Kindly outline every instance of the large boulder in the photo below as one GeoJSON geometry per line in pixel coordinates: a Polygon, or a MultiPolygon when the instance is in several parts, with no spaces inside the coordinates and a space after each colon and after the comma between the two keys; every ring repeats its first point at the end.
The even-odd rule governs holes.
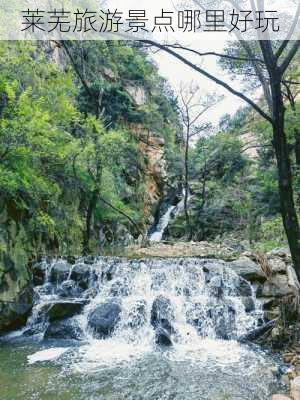
{"type": "Polygon", "coordinates": [[[120,319],[121,309],[120,304],[113,302],[107,302],[100,305],[89,314],[88,319],[88,323],[89,327],[93,330],[96,336],[100,338],[105,338],[111,335],[120,319]]]}
{"type": "Polygon", "coordinates": [[[156,343],[162,345],[166,345],[168,346],[172,344],[171,335],[175,332],[171,322],[174,320],[174,311],[171,305],[170,300],[162,296],[159,296],[154,300],[151,311],[151,323],[155,330],[155,335],[156,343]]]}
{"type": "Polygon", "coordinates": [[[89,286],[92,275],[92,270],[90,265],[89,264],[81,263],[80,263],[73,265],[70,277],[73,280],[78,283],[79,286],[83,289],[87,289],[89,286]]]}
{"type": "Polygon", "coordinates": [[[80,313],[83,309],[86,303],[85,301],[73,300],[67,300],[63,301],[60,301],[54,302],[47,304],[43,307],[43,311],[45,312],[48,317],[48,320],[51,322],[68,318],[80,313]]]}
{"type": "Polygon", "coordinates": [[[67,280],[70,274],[72,266],[66,261],[64,260],[60,260],[56,262],[55,262],[53,266],[51,268],[50,278],[52,282],[59,283],[63,282],[63,281],[67,280]]]}
{"type": "Polygon", "coordinates": [[[275,274],[277,275],[272,276],[270,279],[260,286],[258,288],[257,293],[257,297],[271,297],[273,298],[278,297],[282,297],[291,294],[293,294],[292,288],[288,285],[288,279],[287,275],[275,274]]]}
{"type": "Polygon", "coordinates": [[[241,257],[234,261],[228,264],[230,268],[234,271],[240,276],[248,281],[253,282],[264,282],[266,279],[259,265],[257,264],[248,257],[246,256],[241,256],[241,257]]]}
{"type": "Polygon", "coordinates": [[[80,326],[76,320],[70,318],[62,321],[56,321],[50,324],[47,328],[44,335],[45,338],[62,339],[75,339],[77,340],[82,338],[83,336],[83,332],[80,326]]]}

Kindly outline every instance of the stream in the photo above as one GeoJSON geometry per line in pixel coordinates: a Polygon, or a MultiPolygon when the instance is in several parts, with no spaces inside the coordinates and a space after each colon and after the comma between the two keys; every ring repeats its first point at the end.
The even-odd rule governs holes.
{"type": "Polygon", "coordinates": [[[154,259],[132,260],[114,257],[93,258],[79,259],[72,265],[63,259],[44,261],[36,266],[35,304],[26,327],[3,338],[0,343],[0,376],[1,400],[123,400],[268,400],[278,387],[278,379],[275,372],[278,368],[277,358],[252,344],[239,343],[239,338],[262,323],[263,315],[261,306],[255,297],[255,288],[235,273],[229,263],[217,260],[183,259],[154,259]]]}

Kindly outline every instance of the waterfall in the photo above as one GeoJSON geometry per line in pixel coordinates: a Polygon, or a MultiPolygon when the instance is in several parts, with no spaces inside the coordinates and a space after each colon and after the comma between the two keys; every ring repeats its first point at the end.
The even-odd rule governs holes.
{"type": "Polygon", "coordinates": [[[162,239],[164,233],[169,224],[170,220],[174,218],[178,215],[183,211],[184,207],[185,190],[183,190],[182,194],[182,198],[179,203],[175,206],[176,205],[170,205],[167,210],[160,218],[155,228],[154,232],[149,235],[149,240],[153,242],[160,242],[162,239]]]}
{"type": "Polygon", "coordinates": [[[110,257],[99,257],[90,264],[85,264],[81,259],[71,266],[64,260],[54,260],[49,263],[43,262],[40,267],[44,276],[44,282],[35,288],[35,304],[27,325],[27,333],[51,333],[51,322],[68,317],[68,323],[75,326],[81,338],[88,339],[112,337],[117,340],[129,343],[143,343],[146,347],[157,343],[177,345],[184,344],[193,345],[204,338],[225,339],[230,340],[237,339],[251,329],[255,328],[262,317],[262,312],[255,299],[255,294],[249,283],[237,275],[226,262],[214,260],[184,259],[156,259],[132,260],[110,257]],[[105,306],[107,314],[111,313],[116,317],[106,331],[101,325],[105,306]]]}

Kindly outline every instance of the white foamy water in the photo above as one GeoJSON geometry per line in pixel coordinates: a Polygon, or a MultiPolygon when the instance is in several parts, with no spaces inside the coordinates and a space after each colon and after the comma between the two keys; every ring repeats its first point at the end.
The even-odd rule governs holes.
{"type": "Polygon", "coordinates": [[[50,348],[48,349],[42,350],[35,353],[27,357],[28,363],[29,364],[33,364],[37,362],[51,361],[56,360],[70,349],[66,348],[50,348]]]}
{"type": "Polygon", "coordinates": [[[86,297],[87,303],[79,314],[70,318],[68,324],[79,325],[81,332],[80,340],[68,350],[60,345],[60,339],[55,341],[56,348],[45,349],[28,356],[30,366],[42,361],[53,362],[57,368],[61,365],[62,376],[77,377],[72,400],[96,399],[98,393],[111,400],[170,400],[225,400],[268,400],[276,380],[273,374],[274,360],[255,347],[239,343],[238,338],[257,327],[262,316],[261,307],[255,297],[255,291],[249,284],[234,273],[228,263],[216,260],[184,259],[153,259],[135,260],[107,257],[99,257],[86,266],[81,259],[69,268],[64,260],[54,260],[46,265],[45,284],[36,288],[36,302],[27,329],[41,328],[41,334],[48,328],[47,304],[68,301],[62,290],[65,285],[75,291],[77,301],[86,297]],[[102,304],[118,303],[121,310],[119,319],[110,337],[99,339],[89,324],[90,315],[102,304]],[[157,312],[161,324],[166,327],[171,346],[165,347],[157,343],[157,328],[153,322],[154,305],[159,300],[163,302],[157,312]],[[75,275],[78,265],[88,275],[86,288],[77,293],[75,275]],[[252,308],[246,312],[245,300],[254,302],[252,308]],[[264,382],[260,379],[263,374],[264,382]]]}

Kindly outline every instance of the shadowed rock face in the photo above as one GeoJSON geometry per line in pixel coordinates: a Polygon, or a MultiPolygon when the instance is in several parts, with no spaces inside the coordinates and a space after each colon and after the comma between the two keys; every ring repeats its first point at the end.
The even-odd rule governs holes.
{"type": "Polygon", "coordinates": [[[13,255],[6,253],[0,253],[0,333],[10,330],[17,329],[25,323],[33,305],[33,286],[31,282],[31,277],[27,267],[27,258],[21,247],[19,248],[16,247],[13,255]]]}

